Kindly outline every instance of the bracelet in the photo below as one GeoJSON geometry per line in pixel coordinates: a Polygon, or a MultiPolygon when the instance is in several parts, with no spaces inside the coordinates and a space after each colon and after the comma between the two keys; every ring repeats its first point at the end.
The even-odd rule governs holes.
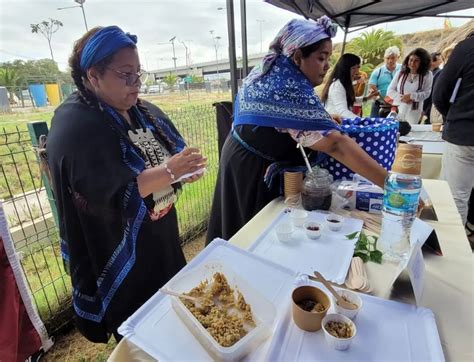
{"type": "Polygon", "coordinates": [[[163,165],[167,173],[169,174],[172,181],[175,181],[175,176],[171,170],[169,168],[167,164],[168,163],[164,163],[163,165]]]}

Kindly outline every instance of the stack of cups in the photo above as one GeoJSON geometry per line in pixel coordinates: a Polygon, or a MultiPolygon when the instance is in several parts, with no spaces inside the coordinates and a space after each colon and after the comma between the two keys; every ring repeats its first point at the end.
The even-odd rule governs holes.
{"type": "Polygon", "coordinates": [[[421,173],[422,152],[423,146],[414,144],[399,144],[397,148],[394,162],[391,170],[398,173],[414,175],[420,175],[421,173]]]}
{"type": "Polygon", "coordinates": [[[300,195],[303,178],[303,173],[301,172],[284,172],[284,195],[285,199],[291,197],[300,195]]]}

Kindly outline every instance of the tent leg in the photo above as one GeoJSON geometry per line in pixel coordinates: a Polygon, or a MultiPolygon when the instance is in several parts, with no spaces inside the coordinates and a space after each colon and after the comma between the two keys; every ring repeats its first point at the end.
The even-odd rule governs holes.
{"type": "Polygon", "coordinates": [[[231,83],[232,101],[234,101],[236,96],[238,87],[237,84],[237,74],[236,51],[235,35],[234,12],[234,7],[233,0],[226,0],[227,17],[228,31],[229,53],[230,71],[231,79],[231,83]]]}
{"type": "Polygon", "coordinates": [[[350,21],[351,15],[349,14],[347,14],[345,18],[344,35],[342,48],[341,55],[344,54],[345,50],[346,43],[348,31],[350,26],[350,21]]]}
{"type": "Polygon", "coordinates": [[[240,0],[241,21],[242,43],[242,74],[241,79],[244,79],[248,74],[248,60],[247,37],[247,25],[246,4],[246,0],[240,0]]]}
{"type": "Polygon", "coordinates": [[[345,29],[344,34],[343,42],[342,46],[341,55],[344,54],[345,50],[346,43],[347,33],[347,29],[345,29]]]}

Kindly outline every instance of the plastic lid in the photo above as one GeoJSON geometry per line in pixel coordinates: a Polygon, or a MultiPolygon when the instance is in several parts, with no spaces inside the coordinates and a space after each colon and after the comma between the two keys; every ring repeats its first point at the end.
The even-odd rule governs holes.
{"type": "Polygon", "coordinates": [[[312,168],[313,172],[311,173],[307,172],[309,173],[306,174],[305,183],[307,186],[308,182],[314,187],[327,187],[332,183],[333,179],[328,170],[316,166],[312,168]]]}

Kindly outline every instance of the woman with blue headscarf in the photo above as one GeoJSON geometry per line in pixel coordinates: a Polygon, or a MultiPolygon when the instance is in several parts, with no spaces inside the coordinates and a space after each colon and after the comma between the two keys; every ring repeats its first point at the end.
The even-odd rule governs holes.
{"type": "Polygon", "coordinates": [[[327,154],[382,187],[387,172],[358,146],[352,139],[342,133],[314,92],[314,88],[322,83],[329,68],[329,59],[332,53],[331,38],[335,35],[336,27],[328,17],[324,16],[316,21],[297,19],[291,21],[282,28],[270,46],[270,50],[260,65],[253,69],[245,80],[236,98],[233,127],[223,147],[208,231],[208,242],[217,237],[230,238],[270,201],[281,194],[282,175],[284,171],[305,171],[304,163],[296,143],[306,147],[313,162],[320,163],[327,154]]]}
{"type": "MultiPolygon", "coordinates": [[[[182,176],[204,167],[206,161],[196,148],[185,148],[184,141],[167,116],[157,107],[138,98],[141,70],[136,44],[138,39],[115,26],[92,29],[76,42],[69,63],[77,90],[55,110],[47,145],[48,160],[59,217],[62,256],[68,266],[72,282],[73,306],[77,327],[84,336],[94,342],[107,342],[111,333],[118,339],[117,328],[175,274],[186,264],[180,245],[176,213],[174,206],[180,184],[175,182],[182,176]]],[[[196,181],[200,176],[192,176],[187,182],[196,181]]]]}

